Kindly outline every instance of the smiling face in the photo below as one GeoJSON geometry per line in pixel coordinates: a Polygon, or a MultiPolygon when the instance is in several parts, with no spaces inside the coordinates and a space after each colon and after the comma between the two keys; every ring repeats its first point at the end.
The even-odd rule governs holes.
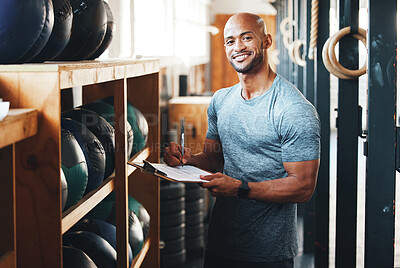
{"type": "Polygon", "coordinates": [[[224,31],[225,47],[226,55],[233,68],[239,73],[245,74],[257,70],[255,69],[263,64],[267,65],[267,58],[266,49],[270,47],[271,43],[271,35],[266,34],[265,25],[261,18],[255,15],[246,13],[241,13],[231,17],[226,24],[224,31]]]}

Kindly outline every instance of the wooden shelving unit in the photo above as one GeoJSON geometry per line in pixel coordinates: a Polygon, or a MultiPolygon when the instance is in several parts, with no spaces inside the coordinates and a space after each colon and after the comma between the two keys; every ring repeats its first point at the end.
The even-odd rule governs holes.
{"type": "MultiPolygon", "coordinates": [[[[93,208],[110,193],[115,189],[115,173],[113,173],[108,179],[104,180],[101,186],[85,195],[78,203],[64,211],[62,215],[62,235],[67,231],[93,208]]],[[[149,156],[149,149],[145,148],[139,153],[134,157],[128,161],[141,161],[145,159],[149,156]]],[[[127,171],[129,177],[136,169],[136,168],[129,165],[128,172],[127,171]]]]}
{"type": "Polygon", "coordinates": [[[0,237],[3,237],[0,240],[0,267],[16,267],[16,242],[15,213],[16,215],[15,206],[16,202],[15,197],[15,144],[23,140],[36,135],[37,131],[37,112],[33,109],[11,109],[8,114],[0,123],[0,172],[1,176],[0,199],[0,237]]]}
{"type": "MultiPolygon", "coordinates": [[[[140,110],[147,118],[149,124],[148,147],[133,157],[137,160],[146,159],[153,162],[159,161],[160,149],[159,108],[159,90],[158,83],[159,61],[154,59],[145,59],[141,60],[114,60],[12,65],[0,65],[0,94],[3,99],[11,101],[12,107],[32,107],[38,111],[37,135],[15,145],[15,177],[16,219],[14,224],[16,240],[16,258],[19,267],[62,267],[62,235],[111,192],[116,191],[116,203],[118,267],[128,267],[128,245],[127,194],[132,195],[146,208],[151,217],[150,233],[140,254],[135,258],[134,267],[159,267],[159,182],[157,178],[142,173],[127,165],[125,125],[126,121],[126,104],[127,100],[140,110]],[[60,133],[61,91],[82,86],[83,103],[114,95],[115,117],[124,119],[116,130],[116,166],[115,173],[110,177],[97,189],[87,194],[79,203],[65,211],[61,212],[61,186],[60,179],[61,157],[60,133]]],[[[0,162],[1,169],[7,169],[5,161],[0,162]]],[[[5,135],[0,131],[0,145],[5,135]]]]}

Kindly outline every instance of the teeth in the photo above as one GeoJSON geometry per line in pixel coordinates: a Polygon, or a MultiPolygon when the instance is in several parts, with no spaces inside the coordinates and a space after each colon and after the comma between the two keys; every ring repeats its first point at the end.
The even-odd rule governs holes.
{"type": "Polygon", "coordinates": [[[240,55],[242,56],[237,56],[236,58],[237,60],[241,60],[249,56],[247,55],[240,55]]]}

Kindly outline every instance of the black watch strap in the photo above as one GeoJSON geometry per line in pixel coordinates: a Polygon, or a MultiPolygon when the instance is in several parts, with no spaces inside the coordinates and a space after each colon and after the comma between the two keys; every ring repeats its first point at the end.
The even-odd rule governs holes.
{"type": "Polygon", "coordinates": [[[247,198],[250,190],[248,184],[248,182],[246,181],[242,181],[242,183],[240,187],[239,188],[238,193],[238,197],[241,198],[247,198]]]}

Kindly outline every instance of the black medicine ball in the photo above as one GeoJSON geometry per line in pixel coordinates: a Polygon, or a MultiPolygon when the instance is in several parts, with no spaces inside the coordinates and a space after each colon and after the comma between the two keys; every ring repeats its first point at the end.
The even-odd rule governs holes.
{"type": "MultiPolygon", "coordinates": [[[[66,129],[61,129],[61,165],[63,173],[65,177],[68,188],[65,205],[63,201],[63,208],[66,209],[75,204],[82,198],[86,189],[88,181],[88,168],[85,155],[80,145],[73,134],[73,133],[66,129]]],[[[64,185],[63,181],[61,185],[64,185]]],[[[64,186],[61,187],[64,189],[64,186]]]]}
{"type": "Polygon", "coordinates": [[[73,12],[73,24],[71,37],[67,46],[55,59],[58,60],[72,60],[72,61],[88,59],[91,55],[95,53],[102,43],[106,32],[107,22],[107,14],[102,0],[70,0],[73,12]]]}
{"type": "Polygon", "coordinates": [[[108,4],[104,0],[103,2],[104,6],[105,6],[107,17],[107,24],[106,33],[104,38],[100,46],[96,51],[89,59],[94,59],[99,57],[109,46],[110,45],[115,33],[116,27],[113,16],[112,11],[108,4]]]}
{"type": "Polygon", "coordinates": [[[52,0],[47,0],[46,3],[46,15],[45,22],[41,31],[39,35],[33,44],[27,52],[19,59],[18,58],[18,63],[23,63],[28,62],[34,58],[34,57],[40,53],[40,52],[44,47],[48,41],[52,31],[54,24],[54,17],[53,4],[52,0]]]}
{"type": "Polygon", "coordinates": [[[32,46],[42,32],[46,19],[46,5],[48,3],[44,0],[1,0],[0,17],[0,63],[16,63],[32,46]]]}
{"type": "Polygon", "coordinates": [[[63,246],[68,246],[76,248],[81,250],[88,255],[91,260],[95,263],[97,267],[102,268],[116,268],[116,262],[117,254],[114,248],[103,238],[93,233],[85,231],[78,231],[76,232],[68,232],[63,235],[63,246]]]}
{"type": "Polygon", "coordinates": [[[103,181],[105,169],[105,152],[103,146],[93,133],[84,125],[74,120],[67,118],[61,118],[61,124],[62,128],[71,131],[81,147],[83,152],[84,152],[88,168],[88,180],[85,192],[85,194],[99,187],[103,181]]]}
{"type": "MultiPolygon", "coordinates": [[[[92,111],[96,113],[102,117],[108,122],[112,125],[111,126],[115,129],[120,126],[121,121],[120,119],[116,120],[115,121],[114,110],[114,106],[107,103],[101,102],[92,102],[79,106],[83,109],[91,110],[92,111]]],[[[127,158],[129,159],[131,154],[134,142],[134,134],[131,126],[129,122],[126,122],[127,147],[127,158]]]]}
{"type": "Polygon", "coordinates": [[[96,264],[92,261],[88,255],[81,250],[79,249],[68,246],[63,246],[63,267],[66,268],[97,268],[96,264]]]}
{"type": "MultiPolygon", "coordinates": [[[[93,233],[103,238],[116,250],[117,250],[116,232],[116,227],[110,223],[107,222],[102,220],[92,219],[83,219],[75,224],[75,225],[68,230],[68,232],[81,231],[85,231],[93,233]]],[[[129,262],[131,266],[132,260],[132,251],[129,245],[128,244],[129,262]]]]}
{"type": "Polygon", "coordinates": [[[99,140],[103,146],[106,156],[106,167],[104,175],[104,179],[108,177],[114,172],[115,166],[115,147],[114,128],[103,118],[96,113],[92,111],[85,109],[76,108],[64,112],[60,115],[65,118],[70,118],[79,122],[86,126],[99,140]]]}
{"type": "Polygon", "coordinates": [[[45,46],[36,57],[31,60],[31,62],[41,62],[51,60],[61,52],[65,48],[69,41],[72,31],[72,24],[73,18],[72,7],[69,0],[53,0],[54,18],[54,24],[53,29],[49,38],[45,46]]]}

